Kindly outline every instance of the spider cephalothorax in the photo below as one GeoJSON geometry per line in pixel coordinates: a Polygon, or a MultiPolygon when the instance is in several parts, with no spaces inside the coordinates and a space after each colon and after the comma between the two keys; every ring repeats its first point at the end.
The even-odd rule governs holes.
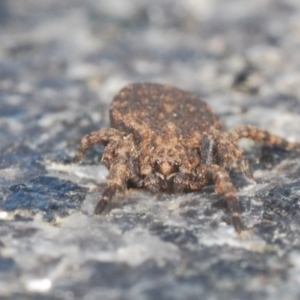
{"type": "Polygon", "coordinates": [[[250,126],[242,126],[231,132],[223,131],[220,121],[208,105],[195,95],[170,86],[148,83],[137,83],[126,86],[115,96],[110,110],[111,128],[105,128],[87,135],[81,140],[81,148],[75,157],[76,161],[82,159],[87,149],[95,144],[102,144],[106,147],[101,161],[110,171],[107,186],[95,209],[96,214],[101,213],[117,191],[121,191],[129,185],[146,188],[154,192],[160,191],[185,192],[199,190],[210,183],[214,183],[216,191],[227,203],[236,231],[241,232],[244,228],[241,219],[239,204],[236,190],[230,180],[228,172],[233,164],[237,164],[242,173],[248,178],[253,179],[242,150],[238,145],[238,141],[242,138],[249,138],[259,142],[280,146],[288,150],[300,149],[299,143],[290,143],[263,130],[250,126]]]}

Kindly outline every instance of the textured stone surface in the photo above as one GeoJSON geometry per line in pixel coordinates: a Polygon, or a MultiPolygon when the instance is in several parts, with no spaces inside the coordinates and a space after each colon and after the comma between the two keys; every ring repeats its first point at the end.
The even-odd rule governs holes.
{"type": "Polygon", "coordinates": [[[299,122],[300,100],[299,50],[300,42],[300,6],[298,0],[279,1],[265,0],[241,1],[237,0],[165,1],[112,0],[108,1],[50,0],[40,1],[0,0],[0,205],[0,299],[256,299],[300,299],[300,232],[299,227],[300,164],[298,155],[274,148],[243,142],[257,182],[257,186],[248,186],[238,172],[232,171],[233,182],[239,189],[245,223],[253,228],[253,236],[245,240],[239,239],[228,222],[226,210],[211,186],[200,192],[178,196],[161,194],[154,196],[143,190],[132,190],[112,203],[111,212],[103,216],[93,216],[92,211],[103,190],[108,170],[98,164],[103,148],[92,148],[81,165],[70,164],[84,134],[108,125],[108,108],[113,96],[127,83],[146,81],[170,84],[198,94],[209,103],[230,129],[241,124],[254,124],[291,140],[300,140],[299,122]]]}

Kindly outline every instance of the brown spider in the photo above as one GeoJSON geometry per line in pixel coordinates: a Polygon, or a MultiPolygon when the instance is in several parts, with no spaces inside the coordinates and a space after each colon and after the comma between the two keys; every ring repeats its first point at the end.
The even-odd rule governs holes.
{"type": "Polygon", "coordinates": [[[241,218],[239,203],[236,190],[231,181],[228,173],[235,162],[241,171],[247,178],[252,179],[252,175],[242,150],[238,145],[238,141],[242,138],[247,138],[268,144],[282,147],[288,150],[300,149],[300,143],[291,143],[266,131],[250,126],[242,126],[231,132],[224,132],[220,121],[208,105],[195,95],[170,86],[148,83],[137,83],[126,86],[115,97],[112,103],[110,111],[111,128],[105,128],[84,136],[81,142],[81,147],[76,156],[75,161],[81,160],[89,147],[98,144],[102,144],[106,147],[101,161],[110,171],[107,186],[95,209],[95,214],[101,214],[117,191],[121,191],[129,186],[143,187],[153,192],[162,190],[176,193],[200,190],[205,186],[214,183],[216,192],[221,195],[226,202],[236,231],[241,232],[244,228],[241,218]]]}

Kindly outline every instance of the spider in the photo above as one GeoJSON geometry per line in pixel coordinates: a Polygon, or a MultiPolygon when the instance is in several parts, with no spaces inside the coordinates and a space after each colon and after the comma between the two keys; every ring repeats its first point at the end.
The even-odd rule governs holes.
{"type": "Polygon", "coordinates": [[[81,141],[81,147],[75,157],[75,162],[80,161],[88,148],[97,144],[103,144],[105,148],[101,161],[109,170],[108,182],[101,199],[95,207],[95,214],[101,214],[117,192],[122,191],[130,186],[146,188],[154,193],[161,191],[179,193],[197,191],[210,184],[214,183],[216,193],[222,196],[227,205],[235,230],[239,233],[246,229],[242,222],[237,192],[229,177],[229,171],[235,163],[246,178],[253,180],[249,165],[242,150],[238,145],[238,141],[242,138],[248,138],[258,142],[279,146],[289,150],[300,150],[300,144],[289,142],[266,131],[252,126],[241,126],[231,132],[225,132],[219,119],[208,105],[194,94],[170,86],[151,83],[135,83],[125,87],[114,97],[110,110],[111,127],[101,129],[84,136],[81,141]]]}

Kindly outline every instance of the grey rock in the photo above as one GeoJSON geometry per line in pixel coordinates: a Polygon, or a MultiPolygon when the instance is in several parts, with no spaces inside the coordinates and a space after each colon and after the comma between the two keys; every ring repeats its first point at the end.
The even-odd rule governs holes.
{"type": "Polygon", "coordinates": [[[143,190],[131,190],[114,200],[106,214],[95,217],[93,210],[105,186],[107,171],[100,163],[103,147],[91,148],[81,165],[71,164],[83,134],[109,125],[108,110],[113,96],[127,83],[147,81],[170,84],[198,94],[212,106],[229,130],[241,124],[253,124],[291,140],[300,141],[299,121],[300,91],[299,58],[300,7],[297,0],[282,1],[192,0],[148,1],[128,0],[100,1],[58,0],[0,1],[0,218],[0,299],[185,299],[299,299],[300,249],[299,211],[300,167],[298,154],[271,147],[242,142],[257,182],[257,186],[249,186],[235,169],[230,176],[239,192],[245,225],[252,228],[253,235],[243,240],[233,231],[226,208],[211,185],[202,191],[185,195],[151,194],[143,190]]]}

